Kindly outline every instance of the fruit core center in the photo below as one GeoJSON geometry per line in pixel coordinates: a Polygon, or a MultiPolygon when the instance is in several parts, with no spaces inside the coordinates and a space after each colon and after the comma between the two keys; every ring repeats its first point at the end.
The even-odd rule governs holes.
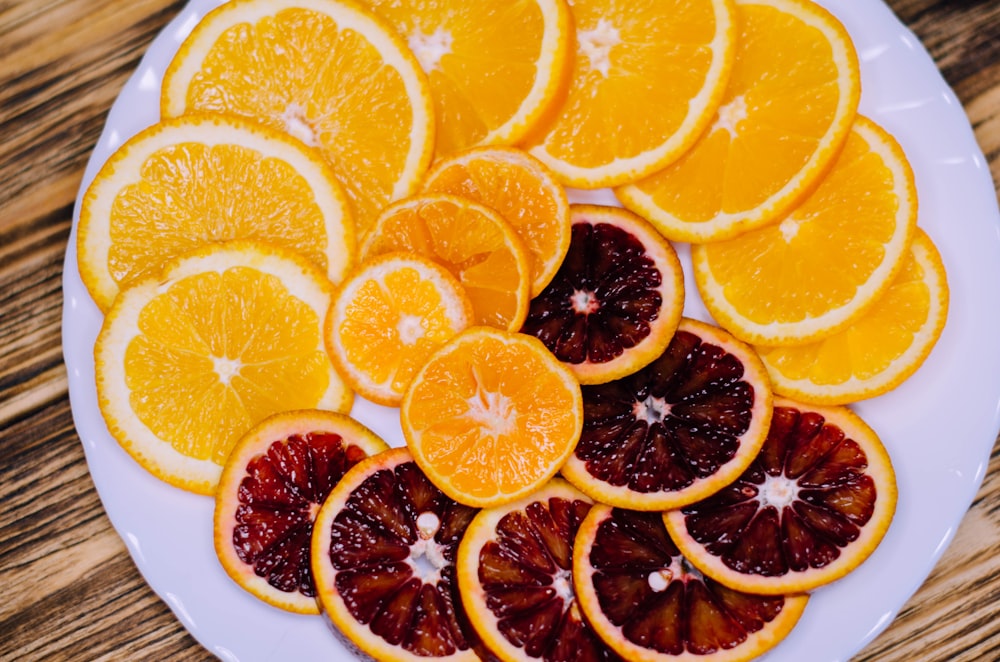
{"type": "Polygon", "coordinates": [[[568,604],[574,601],[575,595],[572,586],[572,576],[569,571],[560,569],[553,578],[553,588],[557,596],[563,600],[564,604],[568,604]]]}
{"type": "Polygon", "coordinates": [[[422,322],[422,318],[416,315],[402,314],[397,325],[397,329],[400,341],[406,345],[413,345],[426,334],[422,322]]]}
{"type": "Polygon", "coordinates": [[[783,476],[774,476],[768,475],[760,489],[759,494],[759,499],[763,507],[772,506],[780,511],[784,508],[791,505],[798,497],[798,486],[796,482],[783,476]]]}
{"type": "Polygon", "coordinates": [[[633,405],[633,413],[636,419],[640,421],[644,421],[648,424],[658,423],[663,421],[669,413],[670,407],[668,403],[662,398],[658,398],[651,395],[644,400],[637,402],[633,405]]]}
{"type": "Polygon", "coordinates": [[[783,238],[786,243],[791,243],[799,231],[800,223],[801,222],[788,216],[779,224],[778,228],[783,238]]]}
{"type": "Polygon", "coordinates": [[[234,376],[238,374],[242,365],[238,359],[231,359],[224,357],[213,357],[213,367],[220,380],[224,385],[228,385],[234,376]]]}
{"type": "Polygon", "coordinates": [[[736,97],[731,101],[720,108],[718,112],[718,117],[712,130],[720,128],[729,132],[730,136],[737,136],[737,125],[747,117],[747,105],[744,96],[741,95],[736,97]]]}
{"type": "Polygon", "coordinates": [[[583,54],[589,61],[591,69],[600,72],[606,79],[609,74],[611,61],[610,54],[613,47],[622,42],[619,30],[607,19],[601,18],[594,29],[579,31],[577,35],[579,52],[583,54]]]}
{"type": "Polygon", "coordinates": [[[434,512],[426,511],[418,516],[416,520],[418,539],[410,548],[409,563],[415,576],[425,583],[434,584],[441,578],[441,570],[448,565],[448,561],[444,554],[445,548],[433,539],[440,527],[440,519],[434,512]]]}
{"type": "Polygon", "coordinates": [[[318,145],[316,133],[307,118],[305,109],[297,103],[290,103],[281,118],[284,124],[286,132],[298,139],[307,145],[314,147],[318,145]]]}
{"type": "Polygon", "coordinates": [[[597,311],[600,307],[600,303],[593,291],[575,290],[571,297],[571,305],[573,309],[577,314],[588,315],[597,311]]]}
{"type": "Polygon", "coordinates": [[[452,38],[451,34],[439,26],[432,34],[425,34],[418,28],[411,33],[408,39],[408,45],[417,58],[423,70],[428,74],[439,68],[439,63],[442,57],[452,52],[452,38]]]}
{"type": "Polygon", "coordinates": [[[480,388],[477,395],[472,396],[469,401],[470,410],[468,414],[471,418],[490,430],[494,436],[502,436],[511,432],[515,428],[516,410],[511,399],[501,393],[480,388]]]}

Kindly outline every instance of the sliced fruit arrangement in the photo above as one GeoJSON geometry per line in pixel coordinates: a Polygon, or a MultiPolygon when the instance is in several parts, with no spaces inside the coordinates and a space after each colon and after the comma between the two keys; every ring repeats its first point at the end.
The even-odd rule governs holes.
{"type": "Polygon", "coordinates": [[[756,348],[770,376],[775,392],[802,402],[822,404],[846,404],[886,393],[903,382],[924,363],[943,331],[949,303],[947,279],[941,257],[929,236],[918,227],[902,269],[871,309],[843,331],[820,341],[799,346],[756,348]]]}
{"type": "Polygon", "coordinates": [[[501,3],[479,0],[456,3],[443,3],[430,0],[395,2],[388,0],[364,0],[366,4],[398,29],[428,76],[437,124],[436,152],[439,158],[476,145],[514,144],[536,125],[552,105],[563,82],[572,36],[569,13],[563,0],[530,0],[525,2],[501,3]]]}
{"type": "Polygon", "coordinates": [[[359,249],[359,259],[363,261],[388,251],[408,251],[424,255],[447,269],[461,284],[472,305],[474,323],[509,330],[519,330],[528,312],[531,280],[530,265],[525,247],[513,228],[494,210],[466,198],[441,194],[419,194],[389,205],[379,215],[359,249]]]}
{"type": "Polygon", "coordinates": [[[455,562],[458,543],[477,510],[452,501],[428,481],[405,448],[394,448],[364,459],[350,469],[331,492],[317,514],[312,539],[312,570],[323,612],[354,645],[374,659],[420,661],[435,659],[472,662],[479,659],[473,648],[477,642],[467,622],[458,593],[455,562]]]}
{"type": "Polygon", "coordinates": [[[706,575],[731,588],[758,594],[785,594],[810,591],[844,576],[870,556],[885,534],[894,514],[898,494],[893,466],[877,434],[849,408],[806,405],[776,397],[770,433],[759,455],[741,477],[706,500],[663,514],[668,531],[683,555],[706,575]]]}
{"type": "Polygon", "coordinates": [[[680,321],[684,303],[683,272],[675,250],[650,224],[638,216],[621,208],[592,205],[573,205],[571,209],[572,237],[567,255],[555,277],[542,293],[532,300],[522,332],[539,338],[554,355],[570,367],[582,384],[603,383],[632,373],[646,365],[662,353],[680,321]]]}
{"type": "Polygon", "coordinates": [[[206,243],[240,239],[262,241],[291,248],[312,260],[336,283],[350,266],[355,248],[354,226],[345,197],[334,174],[316,152],[280,132],[238,118],[215,115],[196,115],[159,122],[125,142],[101,168],[82,199],[77,239],[80,276],[99,307],[105,312],[120,289],[142,278],[159,273],[166,262],[206,243]]]}
{"type": "Polygon", "coordinates": [[[232,447],[243,434],[266,417],[284,410],[316,408],[349,411],[353,395],[331,363],[323,344],[323,322],[334,286],[313,264],[291,251],[249,242],[229,242],[198,249],[168,265],[162,272],[131,285],[116,297],[104,321],[95,346],[96,385],[100,410],[112,435],[136,461],[159,478],[186,490],[212,495],[232,447]]]}
{"type": "Polygon", "coordinates": [[[692,319],[684,319],[666,350],[656,360],[634,374],[606,384],[583,387],[584,425],[580,440],[561,471],[564,477],[597,501],[635,510],[664,510],[690,504],[712,494],[738,477],[752,463],[767,436],[772,410],[772,396],[767,373],[753,349],[721,329],[692,319]]]}
{"type": "Polygon", "coordinates": [[[778,222],[725,241],[696,245],[691,249],[695,280],[705,305],[716,320],[736,336],[748,342],[766,346],[802,344],[826,338],[852,324],[880,298],[904,264],[917,224],[917,200],[913,173],[905,154],[894,138],[871,120],[859,116],[831,169],[800,204],[778,222]]]}
{"type": "Polygon", "coordinates": [[[399,252],[385,254],[365,262],[343,282],[334,294],[324,325],[324,339],[327,350],[340,372],[358,393],[376,403],[397,407],[414,377],[434,351],[471,324],[473,309],[461,285],[442,267],[419,255],[399,252]]]}
{"type": "Polygon", "coordinates": [[[567,93],[550,119],[524,141],[530,152],[551,168],[564,184],[582,188],[598,188],[634,181],[657,170],[681,155],[708,125],[719,105],[733,64],[736,38],[731,0],[646,0],[642,2],[617,3],[606,0],[574,0],[570,5],[576,38],[576,50],[567,93]],[[649,110],[637,114],[637,106],[649,110]]]}
{"type": "Polygon", "coordinates": [[[475,507],[490,507],[510,502],[536,491],[559,470],[575,446],[584,420],[580,387],[570,370],[554,358],[537,339],[518,333],[505,332],[488,327],[473,327],[461,333],[430,357],[413,381],[402,402],[400,416],[403,435],[416,461],[433,483],[455,500],[475,507]]]}
{"type": "Polygon", "coordinates": [[[755,659],[784,639],[798,621],[808,601],[807,594],[764,596],[733,590],[703,575],[682,555],[668,535],[660,513],[638,512],[596,503],[581,524],[573,546],[573,580],[578,602],[586,617],[602,639],[625,659],[658,662],[692,660],[737,662],[755,659]]]}
{"type": "Polygon", "coordinates": [[[386,203],[412,193],[431,160],[434,146],[434,115],[429,84],[416,57],[392,27],[360,5],[342,0],[233,0],[208,12],[183,42],[164,74],[160,115],[169,118],[196,111],[240,115],[288,133],[318,150],[336,173],[352,201],[359,230],[364,231],[386,203]]]}
{"type": "Polygon", "coordinates": [[[459,593],[474,628],[490,652],[504,661],[541,660],[547,662],[567,662],[571,660],[585,660],[589,662],[615,661],[620,659],[595,633],[583,615],[573,589],[573,542],[579,527],[592,504],[590,499],[557,477],[531,495],[514,502],[480,511],[469,525],[458,548],[457,565],[459,593]]]}
{"type": "Polygon", "coordinates": [[[217,556],[230,577],[253,595],[280,608],[297,613],[318,614],[317,591],[311,568],[311,541],[315,516],[332,489],[350,468],[363,459],[389,449],[384,441],[362,425],[345,415],[321,410],[300,410],[275,414],[256,425],[239,440],[228,457],[215,496],[214,523],[214,543],[217,556]]]}
{"type": "Polygon", "coordinates": [[[736,0],[735,21],[738,30],[735,64],[712,124],[680,159],[645,179],[616,189],[617,196],[628,207],[647,217],[671,240],[705,242],[731,237],[774,220],[788,210],[820,178],[842,146],[853,121],[860,100],[860,76],[858,59],[849,34],[834,16],[810,0],[736,0]]]}

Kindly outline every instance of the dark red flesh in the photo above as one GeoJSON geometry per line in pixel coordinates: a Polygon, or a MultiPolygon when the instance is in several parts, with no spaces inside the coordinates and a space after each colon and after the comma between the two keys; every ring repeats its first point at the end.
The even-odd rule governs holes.
{"type": "Polygon", "coordinates": [[[594,662],[618,660],[618,656],[600,640],[583,616],[573,597],[567,600],[558,594],[554,586],[556,576],[571,577],[573,540],[581,522],[591,507],[585,501],[551,498],[546,501],[534,501],[523,511],[514,511],[504,516],[498,523],[495,540],[487,543],[480,552],[479,578],[486,595],[487,606],[497,618],[499,630],[510,643],[523,650],[526,657],[551,662],[594,662]]]}
{"type": "Polygon", "coordinates": [[[737,646],[777,617],[784,605],[784,597],[751,595],[729,589],[702,575],[685,560],[669,537],[659,513],[642,513],[613,508],[609,517],[600,523],[590,553],[590,563],[594,570],[592,580],[602,611],[614,625],[620,628],[623,636],[636,645],[669,655],[694,654],[706,655],[737,646]],[[671,578],[663,590],[654,590],[649,581],[650,574],[671,569],[671,578]]]}
{"type": "Polygon", "coordinates": [[[777,576],[826,566],[840,556],[841,549],[857,538],[873,513],[877,496],[874,480],[866,474],[867,458],[860,446],[819,414],[786,407],[775,407],[768,438],[758,457],[737,481],[710,498],[683,509],[689,533],[729,567],[739,572],[767,576],[777,576]],[[762,502],[761,490],[768,476],[784,477],[798,484],[798,497],[790,504],[780,509],[762,502]]]}
{"type": "Polygon", "coordinates": [[[645,246],[633,235],[613,224],[603,223],[576,222],[572,227],[571,242],[567,255],[553,280],[531,303],[522,332],[538,337],[560,360],[572,364],[609,362],[650,335],[651,322],[657,319],[662,305],[661,286],[662,274],[646,253],[645,246]],[[592,313],[579,312],[574,305],[574,296],[581,292],[592,294],[592,313]]]}
{"type": "Polygon", "coordinates": [[[737,454],[741,442],[740,437],[750,426],[755,398],[754,386],[743,380],[744,366],[739,358],[687,331],[679,330],[664,353],[649,365],[629,376],[606,384],[583,387],[584,409],[584,429],[575,452],[592,476],[613,486],[624,486],[641,493],[678,491],[716,472],[737,454]],[[647,406],[650,420],[636,418],[636,407],[654,401],[662,401],[666,407],[647,406]]]}
{"type": "Polygon", "coordinates": [[[266,452],[253,458],[246,467],[246,475],[239,484],[233,543],[238,557],[275,588],[285,592],[297,591],[309,597],[315,597],[316,589],[310,566],[310,541],[313,528],[314,512],[349,468],[365,457],[365,451],[336,434],[323,432],[296,434],[271,444],[266,452]]]}
{"type": "Polygon", "coordinates": [[[438,490],[412,461],[378,471],[356,488],[332,523],[329,558],[336,571],[336,588],[353,617],[387,642],[420,656],[439,657],[472,647],[476,644],[459,600],[454,562],[458,542],[477,510],[457,503],[438,490]],[[439,517],[440,527],[433,536],[448,563],[440,572],[440,579],[432,584],[415,575],[407,559],[418,540],[417,517],[426,511],[439,517]]]}

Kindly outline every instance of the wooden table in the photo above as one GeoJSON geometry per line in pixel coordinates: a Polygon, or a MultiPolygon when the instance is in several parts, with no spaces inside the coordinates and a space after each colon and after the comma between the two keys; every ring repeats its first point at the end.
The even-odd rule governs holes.
{"type": "MultiPolygon", "coordinates": [[[[82,448],[72,423],[61,345],[61,280],[75,197],[85,165],[112,102],[154,35],[183,7],[183,0],[11,0],[0,3],[0,404],[0,641],[0,660],[210,659],[144,582],[106,516],[89,475],[82,448]]],[[[995,449],[986,479],[952,543],[923,587],[913,596],[895,622],[859,655],[858,660],[1000,660],[1000,456],[995,449]]],[[[996,182],[1000,182],[1000,4],[995,0],[889,0],[889,4],[925,44],[964,105],[996,182]]]]}

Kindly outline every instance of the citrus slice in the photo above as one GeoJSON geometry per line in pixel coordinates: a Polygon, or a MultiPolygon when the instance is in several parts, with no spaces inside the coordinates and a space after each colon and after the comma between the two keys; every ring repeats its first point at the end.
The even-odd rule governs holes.
{"type": "Polygon", "coordinates": [[[276,414],[258,423],[236,443],[227,460],[215,495],[214,524],[214,543],[217,556],[229,576],[251,594],[279,608],[297,613],[318,614],[317,594],[310,564],[310,546],[315,516],[328,494],[349,468],[364,458],[386,450],[388,446],[372,432],[346,415],[319,410],[299,410],[276,414]]]}
{"type": "Polygon", "coordinates": [[[894,514],[897,497],[895,474],[889,456],[877,435],[863,420],[847,408],[803,405],[777,397],[769,437],[756,460],[739,479],[705,500],[664,514],[665,523],[673,539],[686,558],[706,575],[734,589],[759,594],[784,594],[810,591],[844,576],[867,559],[884,537],[894,514]]]}
{"type": "Polygon", "coordinates": [[[335,293],[325,322],[324,335],[327,349],[340,372],[357,393],[374,402],[397,407],[411,381],[433,352],[470,324],[472,317],[472,308],[460,284],[442,267],[421,256],[407,253],[387,253],[365,262],[342,283],[335,293]]]}
{"type": "Polygon", "coordinates": [[[522,332],[538,337],[558,358],[571,368],[582,384],[603,383],[633,373],[652,361],[664,351],[681,318],[684,302],[683,272],[675,250],[651,225],[636,215],[621,208],[590,205],[572,205],[572,236],[569,250],[556,276],[544,291],[532,300],[522,332]]]}
{"type": "Polygon", "coordinates": [[[531,296],[537,296],[552,279],[566,254],[570,241],[570,211],[566,192],[548,168],[525,152],[515,148],[498,146],[475,148],[438,160],[427,174],[423,184],[424,191],[448,193],[475,200],[499,212],[523,241],[528,251],[531,271],[531,296]]]}
{"type": "Polygon", "coordinates": [[[588,513],[576,535],[573,552],[573,579],[578,601],[586,617],[603,640],[625,659],[652,662],[702,661],[707,662],[741,662],[756,658],[782,641],[798,621],[809,599],[805,594],[785,596],[763,596],[732,590],[702,574],[682,555],[668,535],[660,513],[638,512],[597,503],[588,513]]]}
{"type": "Polygon", "coordinates": [[[572,373],[552,356],[537,339],[522,334],[505,332],[488,327],[473,327],[459,334],[431,357],[413,381],[401,406],[401,430],[416,461],[434,484],[456,501],[481,508],[511,502],[538,489],[560,469],[579,437],[583,418],[580,388],[572,373]]]}
{"type": "Polygon", "coordinates": [[[82,279],[101,310],[106,311],[120,288],[159,272],[167,261],[206,243],[240,239],[258,240],[294,249],[316,263],[334,283],[340,280],[353,259],[355,236],[348,204],[330,167],[313,151],[282,133],[236,118],[217,116],[192,116],[158,122],[122,144],[101,168],[81,201],[77,256],[82,279]]]}
{"type": "Polygon", "coordinates": [[[887,290],[866,314],[844,330],[819,342],[796,346],[757,349],[770,376],[775,392],[802,402],[822,404],[845,404],[885,393],[902,383],[924,363],[942,333],[947,315],[949,295],[944,265],[936,248],[925,232],[918,228],[904,266],[887,290]]]}
{"type": "Polygon", "coordinates": [[[238,241],[210,245],[180,257],[157,275],[134,283],[116,297],[104,320],[95,345],[96,383],[99,407],[110,433],[141,466],[167,483],[198,493],[213,494],[233,444],[255,424],[274,413],[292,409],[349,410],[354,397],[336,372],[324,348],[322,326],[333,288],[320,270],[296,253],[270,246],[238,241]]]}
{"type": "Polygon", "coordinates": [[[735,14],[738,33],[734,67],[713,123],[683,157],[647,178],[615,190],[623,204],[651,220],[664,235],[673,240],[700,243],[732,237],[784,215],[822,175],[842,147],[856,113],[860,97],[859,61],[849,34],[833,15],[810,0],[737,0],[735,14]]]}
{"type": "Polygon", "coordinates": [[[479,659],[473,648],[479,643],[467,623],[458,594],[455,560],[459,540],[477,511],[450,500],[425,478],[405,448],[394,448],[364,459],[352,467],[332,490],[316,516],[311,547],[312,570],[322,610],[342,634],[366,654],[377,660],[474,662],[479,659]]]}
{"type": "Polygon", "coordinates": [[[552,118],[524,141],[529,151],[552,169],[563,183],[580,188],[595,188],[631,182],[653,172],[680,156],[709,124],[721,101],[734,59],[736,34],[731,0],[664,0],[641,3],[618,3],[607,0],[575,0],[569,5],[576,31],[576,54],[567,93],[552,118]],[[637,113],[637,103],[651,112],[637,113]]]}
{"type": "Polygon", "coordinates": [[[754,350],[721,329],[692,319],[684,319],[663,354],[636,374],[606,384],[583,387],[584,425],[580,440],[562,470],[562,475],[584,492],[602,503],[638,510],[665,510],[703,499],[737,478],[757,455],[767,435],[773,399],[767,374],[754,350]]]}
{"type": "Polygon", "coordinates": [[[234,0],[209,11],[185,39],[164,74],[160,112],[164,118],[199,111],[245,116],[289,134],[317,148],[333,169],[353,203],[356,222],[362,233],[386,203],[412,193],[432,158],[434,142],[434,116],[427,78],[410,50],[393,28],[354,2],[335,0],[234,0]]]}
{"type": "Polygon", "coordinates": [[[568,10],[563,0],[531,0],[513,3],[477,2],[445,3],[423,0],[401,3],[388,0],[365,0],[367,4],[399,30],[418,59],[429,80],[436,118],[436,152],[439,157],[479,144],[513,144],[535,125],[552,104],[566,75],[571,29],[568,10]]]}
{"type": "Polygon", "coordinates": [[[692,259],[695,281],[706,306],[714,318],[736,336],[753,344],[768,346],[803,344],[831,336],[854,322],[881,297],[903,265],[917,224],[917,200],[913,173],[899,144],[881,127],[859,115],[837,161],[810,195],[778,222],[725,241],[692,246],[692,259]]]}
{"type": "Polygon", "coordinates": [[[474,323],[509,330],[519,329],[527,314],[530,292],[530,268],[525,247],[509,224],[494,210],[465,198],[439,194],[419,194],[392,204],[382,211],[366,236],[359,252],[362,260],[391,251],[404,251],[418,253],[445,267],[461,284],[472,305],[474,323]]]}
{"type": "Polygon", "coordinates": [[[538,660],[549,662],[572,660],[615,660],[616,656],[599,638],[585,619],[573,591],[573,541],[579,526],[592,504],[591,500],[563,480],[555,478],[534,493],[511,503],[480,511],[469,525],[458,549],[457,570],[459,593],[471,623],[488,649],[498,658],[507,662],[538,660]]]}

